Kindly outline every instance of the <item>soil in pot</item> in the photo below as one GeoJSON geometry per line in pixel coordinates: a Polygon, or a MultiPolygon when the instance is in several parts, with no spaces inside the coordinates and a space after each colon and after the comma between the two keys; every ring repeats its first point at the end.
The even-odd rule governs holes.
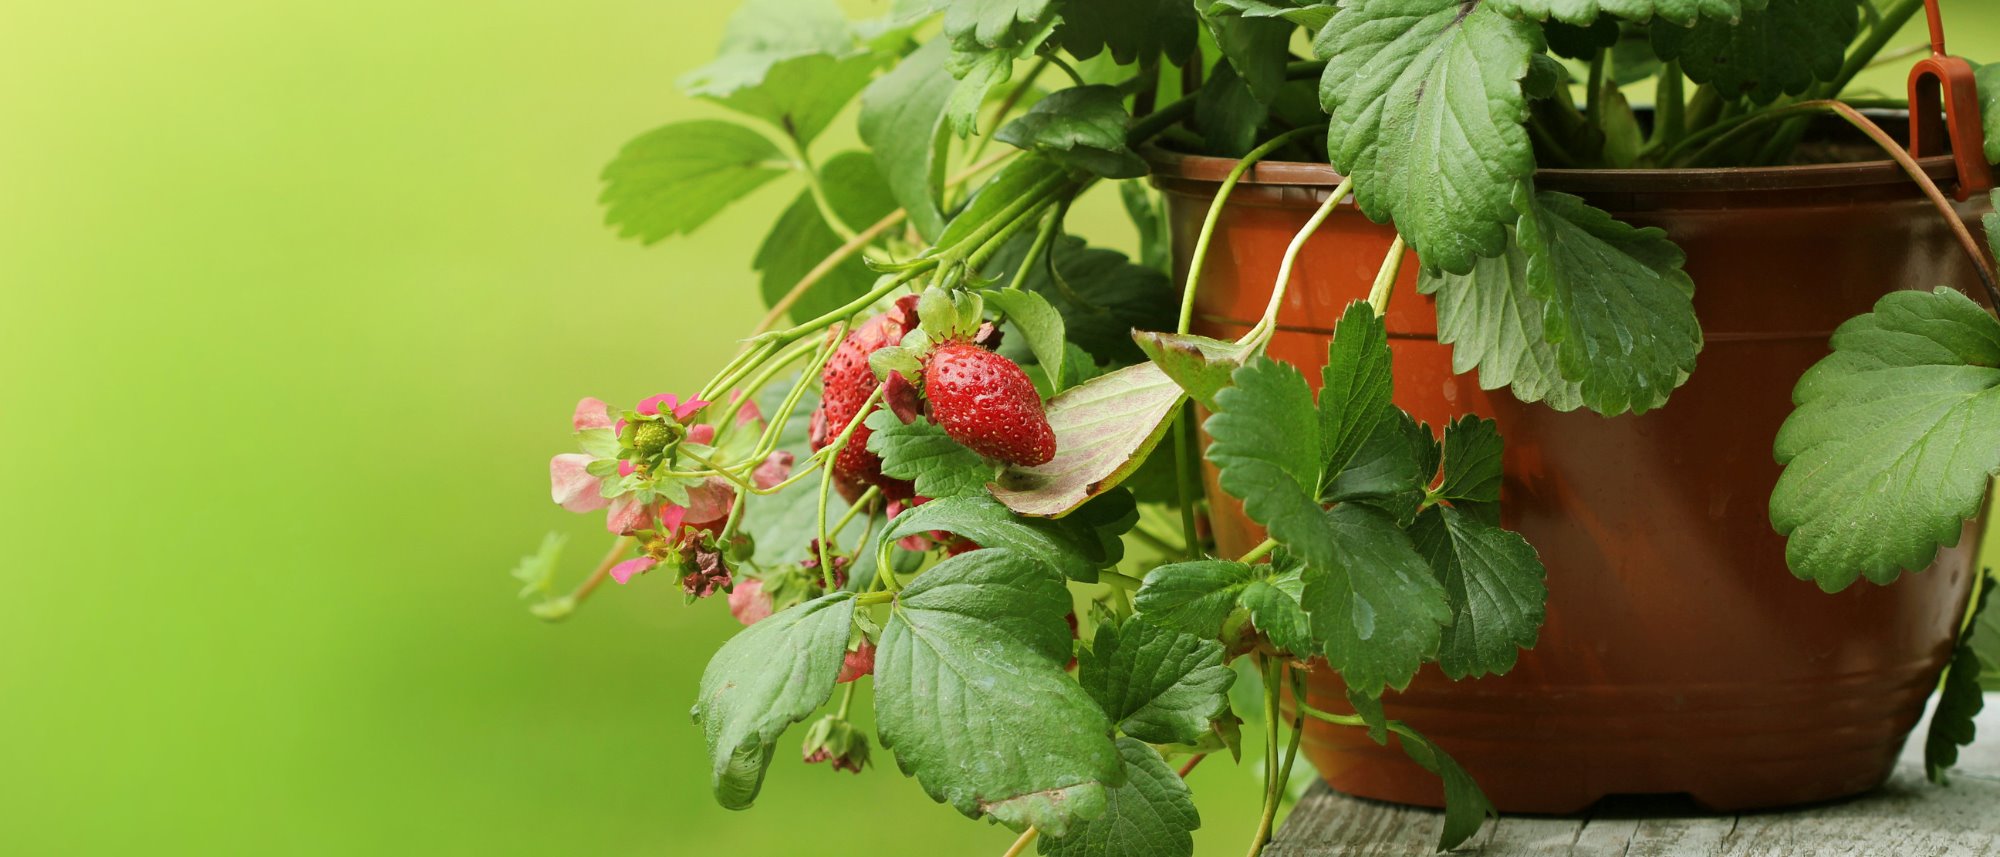
{"type": "MultiPolygon", "coordinates": [[[[1536,545],[1548,569],[1549,613],[1538,644],[1507,675],[1452,683],[1431,665],[1385,706],[1459,759],[1503,812],[1573,813],[1610,794],[1683,793],[1717,811],[1781,806],[1857,794],[1883,782],[1949,655],[1975,563],[1977,524],[1930,569],[1885,587],[1862,584],[1831,596],[1790,574],[1766,504],[1780,471],[1771,448],[1800,374],[1827,353],[1830,333],[1890,290],[1952,285],[1978,297],[1976,274],[1937,213],[1893,163],[1883,162],[1775,168],[1683,171],[1544,171],[1538,187],[1574,193],[1634,225],[1663,227],[1686,252],[1706,341],[1696,373],[1662,410],[1607,419],[1585,411],[1562,413],[1481,387],[1476,373],[1454,373],[1451,349],[1437,341],[1434,308],[1415,288],[1417,262],[1407,260],[1388,315],[1399,405],[1434,428],[1467,411],[1495,419],[1506,439],[1504,523],[1536,545]]],[[[1235,339],[1261,315],[1286,245],[1339,179],[1323,164],[1260,165],[1236,190],[1219,225],[1197,300],[1197,333],[1235,339]]],[[[1268,353],[1299,366],[1316,382],[1337,317],[1350,302],[1363,299],[1395,235],[1361,215],[1349,202],[1307,244],[1268,353]]],[[[1349,794],[1404,803],[1442,805],[1437,778],[1362,733],[1313,721],[1303,749],[1330,785],[1349,794]]],[[[1180,278],[1210,202],[1233,161],[1159,155],[1154,174],[1168,197],[1180,278]]],[[[1264,535],[1213,482],[1208,478],[1220,553],[1236,556],[1264,535]]],[[[1316,707],[1348,712],[1338,676],[1320,668],[1309,690],[1316,707]]],[[[1923,163],[1944,187],[1953,175],[1948,158],[1923,163]]]]}

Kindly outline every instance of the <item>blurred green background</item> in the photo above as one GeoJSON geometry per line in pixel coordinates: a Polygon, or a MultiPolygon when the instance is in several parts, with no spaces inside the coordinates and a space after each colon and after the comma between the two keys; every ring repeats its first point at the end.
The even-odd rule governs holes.
{"type": "MultiPolygon", "coordinates": [[[[686,717],[701,664],[734,624],[721,609],[686,609],[665,585],[608,592],[568,625],[545,627],[524,612],[505,571],[551,527],[576,533],[565,573],[573,581],[601,551],[599,524],[546,503],[546,457],[569,448],[567,416],[581,394],[618,402],[697,385],[760,311],[748,258],[795,186],[777,182],[723,215],[702,236],[647,249],[613,238],[594,203],[597,170],[625,140],[660,123],[719,112],[677,96],[671,81],[709,58],[731,4],[621,0],[539,3],[4,2],[0,8],[0,426],[7,597],[0,643],[0,813],[10,854],[999,854],[1012,836],[933,804],[889,763],[858,777],[779,761],[754,812],[728,814],[709,800],[699,734],[686,717]],[[644,333],[665,323],[688,332],[672,340],[644,333]]],[[[1249,774],[1215,763],[1192,777],[1204,815],[1200,852],[1235,853],[1254,825],[1249,774]]],[[[1947,0],[1955,47],[1976,58],[2000,57],[2000,10],[1981,0],[1947,0]]]]}

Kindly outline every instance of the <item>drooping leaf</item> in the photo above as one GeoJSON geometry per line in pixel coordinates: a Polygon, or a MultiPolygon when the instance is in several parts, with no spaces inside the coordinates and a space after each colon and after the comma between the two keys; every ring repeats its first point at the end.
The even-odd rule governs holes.
{"type": "Polygon", "coordinates": [[[1221,157],[1241,157],[1257,146],[1258,133],[1268,120],[1270,111],[1232,67],[1227,63],[1216,65],[1197,96],[1193,125],[1202,133],[1203,154],[1221,157]]]}
{"type": "Polygon", "coordinates": [[[722,120],[697,120],[667,125],[644,134],[628,143],[601,174],[605,185],[599,200],[606,209],[606,224],[618,228],[620,237],[635,238],[647,244],[697,229],[725,207],[790,169],[788,160],[766,136],[740,125],[722,120]]]}
{"type": "Polygon", "coordinates": [[[1960,748],[1971,744],[1977,737],[1975,720],[1985,705],[1980,676],[1992,666],[1986,663],[1973,644],[1980,617],[1985,615],[1994,588],[2000,587],[2000,579],[1984,573],[1984,583],[1972,608],[1971,620],[1961,637],[1949,664],[1933,706],[1932,717],[1925,744],[1925,767],[1929,779],[1940,784],[1946,783],[1946,772],[1957,763],[1960,748]]]}
{"type": "Polygon", "coordinates": [[[846,21],[836,5],[815,0],[746,0],[730,18],[716,60],[684,76],[679,85],[692,96],[719,99],[764,85],[773,67],[786,60],[811,55],[835,57],[851,54],[856,46],[846,21]]]}
{"type": "Polygon", "coordinates": [[[1063,0],[944,0],[940,5],[945,9],[944,34],[962,50],[1010,48],[1017,45],[1048,24],[1063,4],[1063,0]]]}
{"type": "Polygon", "coordinates": [[[1517,237],[1528,258],[1524,276],[1533,295],[1543,301],[1543,337],[1555,345],[1557,362],[1564,378],[1576,381],[1584,404],[1600,414],[1639,413],[1661,406],[1693,370],[1704,339],[1692,305],[1694,285],[1682,269],[1683,253],[1660,229],[1631,227],[1573,196],[1547,191],[1530,196],[1523,190],[1517,237]]]}
{"type": "Polygon", "coordinates": [[[1524,124],[1529,110],[1521,85],[1532,56],[1544,49],[1539,27],[1500,15],[1490,5],[1448,0],[1350,0],[1320,34],[1314,49],[1329,61],[1319,89],[1322,105],[1330,116],[1328,150],[1335,168],[1353,178],[1355,197],[1364,213],[1379,222],[1391,219],[1426,265],[1463,274],[1481,257],[1496,256],[1505,248],[1505,227],[1518,217],[1510,203],[1514,186],[1534,172],[1536,159],[1524,124]]]}
{"type": "Polygon", "coordinates": [[[1114,565],[1123,555],[1113,547],[1118,544],[1116,536],[1101,537],[1093,520],[1079,513],[1060,520],[1017,516],[993,498],[982,493],[933,501],[903,512],[892,521],[885,537],[888,541],[937,529],[961,536],[987,548],[1005,548],[1046,561],[1069,578],[1094,583],[1100,569],[1114,565]]]}
{"type": "Polygon", "coordinates": [[[1497,10],[1512,17],[1540,21],[1552,19],[1575,25],[1589,25],[1603,14],[1642,23],[1656,16],[1665,21],[1684,26],[1702,17],[1728,21],[1736,20],[1745,10],[1764,8],[1767,0],[1486,0],[1497,10]]]}
{"type": "Polygon", "coordinates": [[[844,658],[855,614],[852,593],[836,592],[777,613],[739,632],[713,657],[703,675],[700,698],[692,713],[702,725],[712,764],[711,781],[717,801],[728,809],[744,809],[755,800],[776,742],[785,729],[809,716],[829,699],[844,658]]]}
{"type": "Polygon", "coordinates": [[[1120,625],[1100,624],[1092,647],[1078,654],[1080,683],[1125,735],[1153,744],[1194,744],[1210,731],[1210,723],[1228,710],[1227,691],[1235,676],[1225,664],[1222,643],[1146,621],[1128,621],[1120,625]]]}
{"type": "Polygon", "coordinates": [[[1418,550],[1425,556],[1446,593],[1454,617],[1444,630],[1438,661],[1447,676],[1456,679],[1509,672],[1517,660],[1517,649],[1532,648],[1538,637],[1547,596],[1544,569],[1534,548],[1522,537],[1449,506],[1435,506],[1421,513],[1409,531],[1418,550]]]}
{"type": "Polygon", "coordinates": [[[1161,566],[1147,573],[1134,601],[1140,619],[1204,638],[1218,635],[1227,616],[1236,608],[1239,595],[1262,576],[1259,570],[1238,562],[1214,559],[1205,559],[1161,566]]]}
{"type": "Polygon", "coordinates": [[[940,209],[947,138],[943,133],[947,104],[957,84],[944,70],[950,47],[944,40],[932,40],[866,88],[862,95],[858,122],[861,139],[872,149],[882,176],[920,234],[931,240],[943,233],[945,218],[940,209]]]}
{"type": "MultiPolygon", "coordinates": [[[[1285,66],[1290,57],[1288,49],[1292,35],[1298,28],[1298,22],[1282,17],[1286,9],[1267,5],[1252,14],[1239,3],[1228,0],[1195,0],[1194,7],[1199,11],[1203,23],[1214,39],[1234,77],[1239,78],[1258,102],[1268,104],[1275,101],[1287,79],[1285,66]]],[[[1329,5],[1322,10],[1329,18],[1333,9],[1329,5]]],[[[1221,74],[1223,66],[1217,65],[1214,72],[1221,74]]],[[[1288,11],[1296,13],[1304,11],[1294,7],[1288,11]]]]}
{"type": "Polygon", "coordinates": [[[1126,137],[1131,118],[1122,101],[1123,95],[1115,86],[1091,85],[1064,89],[1047,96],[995,134],[995,139],[1048,157],[1072,169],[1108,178],[1132,178],[1148,174],[1145,163],[1127,146],[1126,137]]]}
{"type": "Polygon", "coordinates": [[[1453,346],[1453,372],[1464,373],[1477,369],[1480,387],[1488,391],[1510,386],[1512,395],[1523,402],[1541,402],[1555,410],[1568,412],[1584,405],[1579,385],[1562,377],[1554,346],[1547,341],[1544,330],[1545,303],[1530,288],[1527,277],[1528,255],[1512,240],[1502,256],[1479,260],[1467,275],[1427,271],[1419,273],[1419,292],[1435,296],[1439,342],[1453,346]]]}
{"type": "Polygon", "coordinates": [[[1121,738],[1115,743],[1124,765],[1124,783],[1107,791],[1105,813],[1099,818],[1073,823],[1068,834],[1060,837],[1046,836],[1040,840],[1039,853],[1045,857],[1193,857],[1192,831],[1200,827],[1200,818],[1184,780],[1171,769],[1156,750],[1133,738],[1121,738]]]}
{"type": "Polygon", "coordinates": [[[1137,471],[1167,433],[1184,393],[1152,363],[1141,363],[1097,378],[1059,394],[1047,404],[1046,415],[1056,436],[1056,455],[1049,463],[1033,468],[1009,467],[994,490],[994,496],[1018,514],[1048,516],[1064,515],[1090,499],[1114,488],[1137,471]]]}
{"type": "Polygon", "coordinates": [[[1120,784],[1121,764],[1105,713],[1064,671],[1072,637],[1063,617],[1070,609],[1070,595],[1056,571],[1027,554],[988,548],[949,559],[915,578],[898,596],[879,643],[875,665],[876,717],[883,747],[893,749],[899,768],[916,777],[933,799],[947,803],[970,817],[988,816],[1017,831],[1033,825],[1049,836],[1065,836],[1076,822],[1100,816],[1106,809],[1106,789],[1120,784]]]}
{"type": "Polygon", "coordinates": [[[1438,848],[1440,852],[1449,851],[1469,840],[1489,818],[1498,818],[1498,812],[1477,784],[1452,757],[1407,727],[1397,729],[1399,741],[1406,755],[1426,769],[1440,776],[1445,787],[1446,817],[1438,848]]]}
{"type": "Polygon", "coordinates": [[[913,481],[917,495],[937,500],[985,493],[985,485],[996,476],[996,467],[976,453],[947,436],[941,428],[921,416],[906,425],[889,409],[880,409],[865,421],[871,432],[867,448],[882,458],[882,472],[891,477],[913,481]]]}
{"type": "Polygon", "coordinates": [[[1930,565],[1939,547],[1957,544],[1964,523],[1981,509],[1991,476],[2000,472],[2000,323],[1965,295],[1942,287],[1933,293],[1902,291],[1883,297],[1871,312],[1844,323],[1832,337],[1833,353],[1804,374],[1792,396],[1797,407],[1775,439],[1776,459],[1786,466],[1771,497],[1771,520],[1777,531],[1788,536],[1787,561],[1795,574],[1836,592],[1861,577],[1886,585],[1904,570],[1920,570],[1930,565]]]}
{"type": "Polygon", "coordinates": [[[1214,0],[1203,10],[1205,14],[1233,12],[1245,18],[1281,18],[1317,34],[1334,16],[1337,4],[1328,0],[1214,0]]]}
{"type": "Polygon", "coordinates": [[[1423,662],[1439,653],[1442,626],[1452,618],[1445,592],[1406,534],[1387,513],[1362,504],[1344,503],[1323,514],[1332,562],[1316,562],[1310,550],[1295,545],[1307,562],[1301,603],[1310,618],[1313,636],[1324,645],[1325,655],[1349,686],[1362,694],[1378,695],[1386,688],[1403,689],[1423,662]]]}
{"type": "Polygon", "coordinates": [[[691,93],[742,113],[763,119],[804,145],[810,144],[869,83],[883,59],[867,52],[842,55],[815,53],[783,59],[770,65],[757,85],[729,88],[700,81],[688,86],[691,93]]]}
{"type": "Polygon", "coordinates": [[[1063,25],[1057,32],[1058,40],[1068,52],[1079,59],[1089,59],[1107,49],[1119,64],[1128,64],[1161,56],[1175,64],[1181,64],[1194,55],[1198,36],[1195,11],[1187,0],[1070,0],[1062,8],[1063,25]]]}
{"type": "Polygon", "coordinates": [[[1728,101],[1743,96],[1758,104],[1768,104],[1782,95],[1800,95],[1816,82],[1829,81],[1839,75],[1847,48],[1859,29],[1859,0],[1768,0],[1768,9],[1744,12],[1736,23],[1723,18],[1706,18],[1687,28],[1661,24],[1651,28],[1652,44],[1660,59],[1680,61],[1684,73],[1691,81],[1712,86],[1728,101]]]}
{"type": "Polygon", "coordinates": [[[1063,366],[1067,351],[1066,336],[1061,314],[1038,293],[1024,290],[998,289],[981,292],[985,302],[1006,315],[1008,321],[1021,334],[1038,363],[1060,385],[1064,376],[1063,366]]]}
{"type": "Polygon", "coordinates": [[[1243,347],[1233,343],[1196,335],[1135,331],[1133,337],[1148,359],[1200,404],[1213,410],[1215,394],[1230,385],[1232,373],[1243,364],[1247,353],[1243,347]]]}

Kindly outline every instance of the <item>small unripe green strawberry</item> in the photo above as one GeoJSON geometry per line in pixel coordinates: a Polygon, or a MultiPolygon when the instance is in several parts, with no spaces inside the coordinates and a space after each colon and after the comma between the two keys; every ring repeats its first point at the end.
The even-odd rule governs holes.
{"type": "Polygon", "coordinates": [[[983,456],[1018,466],[1038,466],[1053,459],[1057,442],[1032,381],[1014,361],[965,341],[949,341],[934,347],[924,363],[924,391],[931,419],[953,439],[983,456]]]}

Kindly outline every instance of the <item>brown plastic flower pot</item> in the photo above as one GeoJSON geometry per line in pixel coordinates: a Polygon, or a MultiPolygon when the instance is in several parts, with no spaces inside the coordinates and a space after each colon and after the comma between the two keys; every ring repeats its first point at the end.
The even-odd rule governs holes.
{"type": "MultiPolygon", "coordinates": [[[[1891,290],[1953,285],[1977,296],[1976,272],[1933,207],[1894,164],[1881,162],[1776,168],[1663,171],[1543,171],[1538,187],[1573,193],[1635,225],[1662,227],[1685,251],[1707,344],[1694,374],[1662,410],[1608,419],[1585,411],[1562,413],[1481,388],[1476,374],[1454,373],[1450,348],[1437,342],[1433,303],[1415,290],[1417,262],[1408,259],[1388,313],[1398,405],[1435,427],[1467,411],[1495,419],[1505,438],[1504,523],[1536,545],[1548,570],[1549,603],[1539,643],[1505,676],[1453,682],[1430,666],[1385,706],[1459,759],[1503,812],[1576,812],[1611,794],[1682,793],[1717,811],[1781,806],[1854,795],[1883,783],[1948,658],[1976,562],[1977,524],[1931,568],[1884,587],[1861,583],[1832,596],[1787,571],[1784,539],[1772,530],[1766,503],[1780,472],[1771,448],[1801,373],[1827,353],[1830,333],[1891,290]]],[[[1268,162],[1238,185],[1219,224],[1197,296],[1198,333],[1234,339],[1260,317],[1286,246],[1339,179],[1328,165],[1268,162]]],[[[1268,352],[1317,376],[1334,323],[1348,303],[1364,298],[1394,236],[1390,227],[1371,223],[1348,202],[1307,243],[1268,352]]],[[[1334,789],[1368,798],[1435,806],[1443,799],[1437,778],[1358,731],[1310,721],[1303,750],[1334,789]]],[[[1167,195],[1180,274],[1230,160],[1158,154],[1155,180],[1167,195]]],[[[1264,535],[1216,485],[1212,469],[1206,477],[1220,551],[1237,556],[1264,535]]],[[[1313,671],[1309,699],[1323,709],[1348,712],[1339,676],[1322,667],[1313,671]]],[[[1950,158],[1928,158],[1923,167],[1945,187],[1955,175],[1950,158]]]]}

